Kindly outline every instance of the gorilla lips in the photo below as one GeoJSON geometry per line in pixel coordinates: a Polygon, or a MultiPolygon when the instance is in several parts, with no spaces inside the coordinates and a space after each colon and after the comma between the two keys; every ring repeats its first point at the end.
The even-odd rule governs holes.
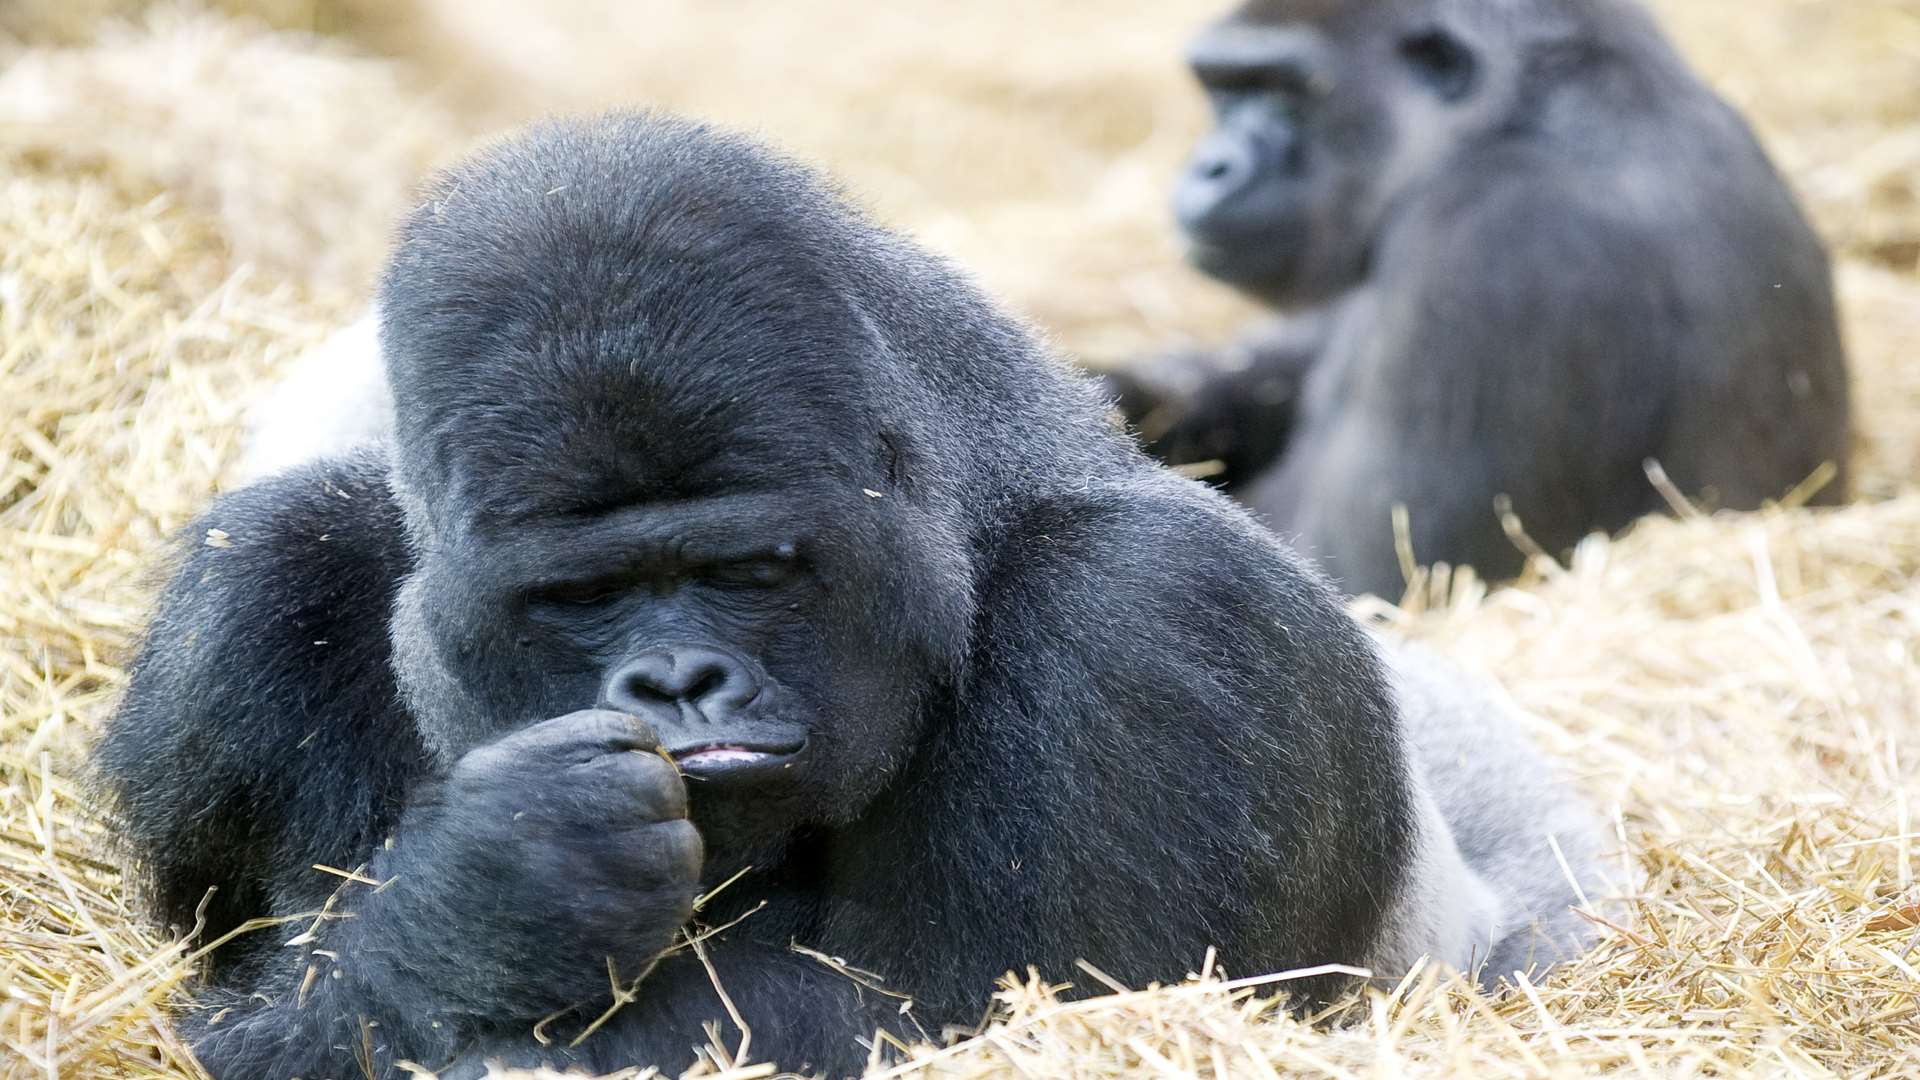
{"type": "Polygon", "coordinates": [[[708,766],[756,762],[770,756],[763,752],[749,750],[740,747],[722,746],[693,752],[678,760],[682,766],[708,766]]]}
{"type": "Polygon", "coordinates": [[[791,768],[793,761],[804,748],[804,742],[779,746],[750,744],[739,742],[701,742],[667,748],[667,753],[681,770],[693,778],[713,780],[747,780],[772,775],[791,768]]]}

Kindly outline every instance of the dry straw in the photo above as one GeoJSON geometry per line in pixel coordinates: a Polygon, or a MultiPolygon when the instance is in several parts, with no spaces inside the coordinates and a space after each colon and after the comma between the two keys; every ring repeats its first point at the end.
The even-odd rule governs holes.
{"type": "MultiPolygon", "coordinates": [[[[1175,266],[1159,227],[1157,182],[1189,134],[1181,95],[1173,47],[1212,4],[970,6],[944,22],[912,3],[892,8],[825,73],[789,55],[865,8],[850,1],[769,7],[753,28],[692,1],[655,5],[656,37],[629,42],[650,63],[506,64],[496,39],[551,46],[511,5],[484,3],[464,35],[406,34],[354,3],[277,3],[279,15],[356,28],[365,44],[408,51],[410,68],[212,16],[171,15],[104,33],[86,14],[142,4],[30,2],[9,8],[0,35],[81,44],[0,51],[0,817],[0,1077],[194,1075],[165,1021],[193,947],[155,936],[133,909],[76,779],[87,737],[111,703],[167,537],[190,520],[231,464],[243,403],[284,361],[342,322],[408,177],[535,99],[570,105],[635,94],[765,127],[843,170],[885,213],[958,253],[1073,347],[1098,354],[1185,332],[1219,334],[1230,307],[1175,266]],[[672,70],[664,42],[704,35],[737,44],[738,59],[672,70]],[[925,121],[952,116],[962,148],[943,156],[925,121]],[[1083,60],[1061,60],[1061,41],[1082,43],[1083,60]]],[[[1198,954],[1188,983],[1063,1003],[1049,978],[1104,989],[1092,969],[1010,977],[985,1035],[953,1048],[922,1048],[900,1074],[1134,1076],[1913,1075],[1920,1042],[1920,720],[1920,437],[1919,290],[1920,13],[1904,0],[1677,0],[1665,9],[1687,42],[1761,122],[1847,259],[1841,275],[1861,388],[1860,502],[1838,511],[1665,518],[1581,547],[1566,567],[1542,563],[1524,587],[1490,592],[1466,574],[1429,574],[1403,606],[1365,605],[1360,613],[1496,676],[1537,718],[1535,733],[1613,818],[1627,901],[1594,954],[1547,980],[1492,999],[1433,969],[1357,1004],[1357,1022],[1330,1032],[1300,1025],[1274,1009],[1279,984],[1198,954]]],[[[767,1075],[732,1018],[716,1016],[708,1072],[767,1075]]],[[[427,29],[445,23],[453,0],[409,0],[427,29]]]]}

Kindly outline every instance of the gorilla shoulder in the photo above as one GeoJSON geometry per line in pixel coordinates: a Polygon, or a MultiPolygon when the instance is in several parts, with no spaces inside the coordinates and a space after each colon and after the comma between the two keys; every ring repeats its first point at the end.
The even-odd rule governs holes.
{"type": "MultiPolygon", "coordinates": [[[[150,622],[122,705],[94,753],[94,769],[115,802],[122,829],[140,861],[158,916],[180,930],[203,918],[211,936],[278,906],[318,906],[333,886],[310,874],[281,880],[232,873],[233,867],[291,863],[348,866],[362,859],[387,823],[381,804],[418,775],[419,738],[399,705],[387,657],[387,619],[396,583],[410,562],[397,508],[387,492],[384,457],[356,455],[312,464],[221,497],[181,536],[177,566],[150,622]],[[339,807],[346,830],[315,829],[272,808],[339,807]]],[[[212,954],[217,973],[245,950],[229,949],[212,954]]]]}

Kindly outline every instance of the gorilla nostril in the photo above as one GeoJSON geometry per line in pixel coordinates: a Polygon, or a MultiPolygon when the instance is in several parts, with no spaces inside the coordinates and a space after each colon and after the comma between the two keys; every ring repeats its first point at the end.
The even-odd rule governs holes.
{"type": "Polygon", "coordinates": [[[663,692],[654,684],[643,681],[636,681],[628,684],[625,688],[635,699],[648,702],[671,704],[676,700],[673,695],[663,692]]]}
{"type": "Polygon", "coordinates": [[[699,677],[686,696],[687,702],[709,719],[719,718],[751,703],[760,695],[760,683],[748,668],[731,657],[715,656],[703,669],[699,677]]]}
{"type": "Polygon", "coordinates": [[[651,653],[639,657],[619,670],[611,681],[609,697],[616,700],[623,698],[642,703],[672,703],[678,699],[674,658],[668,653],[651,653]]]}
{"type": "Polygon", "coordinates": [[[635,657],[613,674],[606,693],[609,705],[644,711],[652,706],[687,707],[709,720],[720,719],[754,701],[760,693],[759,680],[745,662],[716,648],[680,647],[653,650],[635,657]]]}
{"type": "Polygon", "coordinates": [[[701,673],[686,694],[687,699],[697,702],[718,691],[726,681],[725,673],[716,668],[711,668],[701,673]]]}

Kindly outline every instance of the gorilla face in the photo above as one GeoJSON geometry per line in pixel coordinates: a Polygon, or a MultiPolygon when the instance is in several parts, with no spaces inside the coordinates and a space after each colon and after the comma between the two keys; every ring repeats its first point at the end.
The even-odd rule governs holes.
{"type": "Polygon", "coordinates": [[[885,521],[835,521],[818,511],[839,502],[843,516],[860,510],[819,478],[802,478],[782,488],[730,490],[724,481],[704,492],[645,497],[629,505],[545,510],[523,520],[478,520],[423,556],[400,598],[401,673],[428,740],[446,761],[513,728],[589,707],[613,709],[644,719],[690,781],[696,817],[716,854],[747,846],[808,821],[828,821],[858,811],[919,735],[917,684],[938,677],[926,642],[894,638],[840,595],[858,590],[860,563],[906,562],[884,544],[885,521]]]}
{"type": "Polygon", "coordinates": [[[1255,0],[1201,34],[1190,50],[1190,64],[1212,104],[1217,126],[1197,147],[1173,195],[1175,216],[1188,237],[1190,258],[1203,271],[1275,305],[1321,302],[1363,278],[1375,239],[1400,193],[1422,180],[1438,162],[1442,142],[1460,122],[1480,85],[1480,57],[1456,32],[1435,20],[1437,4],[1414,2],[1302,2],[1298,0],[1255,0]]]}
{"type": "Polygon", "coordinates": [[[425,743],[443,765],[511,730],[586,708],[614,709],[644,719],[688,778],[693,810],[715,872],[798,826],[854,818],[920,741],[925,705],[961,667],[972,612],[963,527],[924,503],[905,478],[921,436],[873,407],[882,349],[867,320],[815,259],[795,266],[770,252],[810,250],[806,238],[775,235],[786,225],[751,203],[707,207],[736,233],[764,230],[766,244],[704,244],[635,231],[589,192],[576,201],[536,174],[524,190],[547,203],[536,216],[511,203],[411,218],[382,297],[383,333],[397,416],[393,479],[417,553],[393,614],[394,663],[425,743]]]}

